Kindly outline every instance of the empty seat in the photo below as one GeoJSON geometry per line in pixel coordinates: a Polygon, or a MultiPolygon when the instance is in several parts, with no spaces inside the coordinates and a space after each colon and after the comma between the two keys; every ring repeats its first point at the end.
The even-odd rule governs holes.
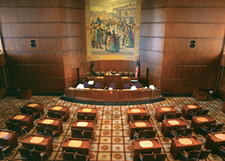
{"type": "Polygon", "coordinates": [[[165,161],[167,156],[167,154],[162,154],[164,153],[160,154],[156,154],[155,159],[155,161],[165,161]]]}
{"type": "Polygon", "coordinates": [[[139,83],[135,83],[135,87],[137,88],[141,88],[141,84],[138,82],[139,83]]]}
{"type": "Polygon", "coordinates": [[[147,134],[147,131],[141,131],[137,132],[135,131],[134,135],[134,139],[139,139],[146,138],[147,134]]]}
{"type": "Polygon", "coordinates": [[[48,152],[44,151],[33,150],[32,152],[31,150],[31,154],[32,156],[34,161],[43,161],[45,157],[46,160],[47,158],[47,153],[48,152]]]}
{"type": "Polygon", "coordinates": [[[10,145],[0,145],[0,159],[4,159],[6,154],[11,153],[10,145]]]}
{"type": "Polygon", "coordinates": [[[92,139],[92,133],[94,132],[85,130],[83,136],[83,138],[92,139]]]}
{"type": "Polygon", "coordinates": [[[154,154],[143,154],[139,153],[138,158],[139,156],[140,161],[154,161],[154,154]]]}
{"type": "Polygon", "coordinates": [[[96,77],[97,76],[100,76],[102,74],[99,72],[95,72],[96,77]]]}
{"type": "Polygon", "coordinates": [[[124,72],[123,74],[124,76],[128,76],[128,72],[124,72]]]}
{"type": "Polygon", "coordinates": [[[222,130],[224,124],[222,122],[221,124],[217,124],[214,130],[212,131],[218,132],[222,130]]]}
{"type": "Polygon", "coordinates": [[[7,127],[7,129],[14,131],[15,131],[14,128],[14,126],[12,122],[5,121],[5,123],[7,127]]]}
{"type": "Polygon", "coordinates": [[[208,133],[212,133],[216,126],[216,124],[215,123],[211,123],[207,126],[203,125],[200,127],[200,133],[207,134],[208,133]]]}
{"type": "Polygon", "coordinates": [[[19,107],[21,113],[23,114],[27,114],[27,109],[23,108],[24,107],[19,107]]]}
{"type": "Polygon", "coordinates": [[[155,138],[157,132],[153,130],[152,131],[148,131],[146,138],[155,138]]]}
{"type": "Polygon", "coordinates": [[[80,120],[86,120],[86,115],[84,114],[77,114],[77,119],[80,120]]]}
{"type": "Polygon", "coordinates": [[[142,120],[142,115],[130,115],[130,121],[135,121],[142,120]]]}
{"type": "Polygon", "coordinates": [[[38,112],[35,112],[30,109],[27,109],[27,114],[32,115],[34,119],[35,119],[39,118],[39,116],[38,112]]]}
{"type": "Polygon", "coordinates": [[[210,110],[203,110],[201,114],[202,115],[207,115],[209,111],[210,110]]]}
{"type": "Polygon", "coordinates": [[[76,161],[88,161],[89,160],[89,156],[84,154],[76,154],[76,161]]]}
{"type": "Polygon", "coordinates": [[[81,129],[71,129],[72,135],[72,137],[78,138],[82,138],[83,136],[83,130],[81,129]]]}
{"type": "Polygon", "coordinates": [[[194,129],[195,128],[188,128],[190,129],[186,129],[184,133],[185,136],[189,136],[193,134],[192,133],[194,129]]]}
{"type": "Polygon", "coordinates": [[[55,118],[59,118],[65,121],[65,115],[60,114],[62,113],[56,112],[55,113],[55,118]]]}
{"type": "Polygon", "coordinates": [[[170,137],[175,137],[182,136],[184,134],[184,130],[186,129],[180,129],[174,130],[172,129],[169,131],[170,137]]]}
{"type": "Polygon", "coordinates": [[[109,88],[111,88],[115,89],[115,84],[114,83],[110,83],[109,86],[109,88]]]}
{"type": "Polygon", "coordinates": [[[84,88],[89,88],[89,86],[88,82],[84,82],[84,88]]]}
{"type": "Polygon", "coordinates": [[[66,161],[75,161],[75,156],[74,152],[68,152],[64,151],[62,152],[63,156],[63,160],[66,161]]]}
{"type": "Polygon", "coordinates": [[[23,126],[17,123],[13,123],[14,128],[14,132],[15,130],[18,134],[19,135],[23,135],[23,132],[27,133],[28,131],[27,130],[27,126],[23,126]]]}
{"type": "Polygon", "coordinates": [[[37,129],[38,134],[43,135],[45,135],[45,131],[44,127],[40,126],[36,126],[36,131],[37,129]]]}
{"type": "Polygon", "coordinates": [[[145,120],[149,121],[150,119],[150,115],[143,115],[142,121],[143,120],[145,120]]]}
{"type": "Polygon", "coordinates": [[[103,71],[99,74],[101,74],[101,76],[105,76],[105,72],[103,71]]]}
{"type": "Polygon", "coordinates": [[[95,121],[95,115],[87,115],[87,120],[90,120],[95,121]]]}
{"type": "Polygon", "coordinates": [[[58,131],[50,129],[51,128],[45,128],[45,131],[46,135],[51,136],[53,139],[57,134],[58,136],[58,131]]]}
{"type": "Polygon", "coordinates": [[[181,118],[182,114],[183,113],[179,113],[179,112],[175,114],[175,118],[181,118]]]}
{"type": "Polygon", "coordinates": [[[173,113],[168,113],[163,115],[163,119],[170,119],[175,117],[175,114],[173,113]]]}
{"type": "Polygon", "coordinates": [[[101,89],[101,84],[98,82],[96,82],[94,88],[101,89]]]}
{"type": "Polygon", "coordinates": [[[135,75],[135,73],[133,72],[129,72],[128,75],[130,77],[134,77],[135,75]]]}
{"type": "Polygon", "coordinates": [[[117,71],[112,71],[112,74],[117,74],[117,71]]]}
{"type": "Polygon", "coordinates": [[[130,89],[130,84],[129,83],[125,83],[124,85],[124,89],[130,89]]]}
{"type": "Polygon", "coordinates": [[[202,159],[206,159],[204,160],[207,161],[207,158],[208,156],[211,152],[211,150],[202,150],[198,158],[198,160],[202,159]]]}
{"type": "Polygon", "coordinates": [[[183,150],[181,153],[181,159],[187,161],[194,161],[198,159],[200,152],[201,151],[191,151],[187,152],[183,150]]]}
{"type": "Polygon", "coordinates": [[[18,148],[19,151],[22,158],[28,160],[33,160],[32,153],[31,155],[30,149],[26,148],[18,148]]]}
{"type": "Polygon", "coordinates": [[[55,118],[55,112],[53,111],[49,111],[47,112],[49,117],[55,118]]]}

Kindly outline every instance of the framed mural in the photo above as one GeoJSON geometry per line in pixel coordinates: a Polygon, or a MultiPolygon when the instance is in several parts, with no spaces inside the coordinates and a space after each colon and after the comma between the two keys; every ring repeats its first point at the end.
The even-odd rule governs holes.
{"type": "Polygon", "coordinates": [[[138,59],[139,55],[139,50],[140,28],[140,22],[141,0],[86,0],[86,29],[87,57],[88,61],[95,60],[134,60],[138,59]]]}

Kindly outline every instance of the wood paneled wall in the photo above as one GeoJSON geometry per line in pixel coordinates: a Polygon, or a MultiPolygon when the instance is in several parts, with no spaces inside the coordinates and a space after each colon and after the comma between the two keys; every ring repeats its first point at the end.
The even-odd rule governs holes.
{"type": "Polygon", "coordinates": [[[163,93],[192,93],[193,89],[199,88],[214,89],[216,82],[219,66],[225,28],[225,11],[225,1],[221,0],[209,1],[211,0],[192,0],[188,1],[172,0],[163,1],[157,0],[150,1],[146,0],[142,0],[142,22],[141,41],[143,40],[140,50],[141,55],[146,62],[146,67],[149,66],[150,70],[150,76],[152,76],[152,82],[158,77],[158,82],[161,82],[160,86],[163,93]],[[190,40],[196,40],[195,48],[190,48],[190,40]]]}
{"type": "Polygon", "coordinates": [[[11,83],[13,87],[24,88],[31,88],[34,93],[62,93],[65,87],[75,85],[77,77],[75,68],[79,67],[79,62],[86,60],[85,47],[84,12],[84,1],[74,0],[22,0],[24,1],[16,0],[0,0],[0,10],[1,28],[3,43],[5,49],[11,83]],[[35,40],[37,46],[34,48],[31,47],[31,40],[35,40]]]}

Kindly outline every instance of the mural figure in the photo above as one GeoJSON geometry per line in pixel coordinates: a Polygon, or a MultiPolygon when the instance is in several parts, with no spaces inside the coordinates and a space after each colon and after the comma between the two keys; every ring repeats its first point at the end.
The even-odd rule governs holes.
{"type": "Polygon", "coordinates": [[[90,29],[91,49],[92,55],[109,55],[113,54],[120,55],[134,55],[135,37],[136,5],[136,0],[107,0],[111,3],[107,3],[106,0],[90,0],[90,29]]]}

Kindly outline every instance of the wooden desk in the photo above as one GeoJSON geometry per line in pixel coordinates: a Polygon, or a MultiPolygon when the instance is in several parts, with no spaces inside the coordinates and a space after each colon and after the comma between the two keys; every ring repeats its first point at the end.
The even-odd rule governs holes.
{"type": "Polygon", "coordinates": [[[205,116],[197,116],[193,117],[191,123],[191,127],[194,127],[194,132],[197,133],[199,132],[201,126],[203,125],[207,125],[211,123],[215,123],[217,121],[215,119],[208,115],[203,115],[205,116]],[[203,118],[207,119],[207,121],[203,121],[197,120],[201,118],[203,118]]]}
{"type": "Polygon", "coordinates": [[[171,155],[175,158],[173,159],[178,159],[182,150],[188,150],[201,149],[201,145],[202,145],[195,136],[187,136],[185,137],[180,137],[172,138],[171,148],[170,149],[171,155]],[[180,143],[179,139],[190,139],[192,143],[193,144],[190,144],[184,145],[180,143]]]}
{"type": "Polygon", "coordinates": [[[84,154],[89,155],[89,152],[91,144],[91,140],[89,139],[73,138],[66,138],[62,145],[62,151],[72,152],[76,152],[76,151],[80,154],[84,154]],[[68,145],[70,141],[71,141],[74,140],[82,141],[82,143],[80,147],[73,147],[68,145]]]}
{"type": "Polygon", "coordinates": [[[219,139],[214,135],[219,134],[224,134],[225,136],[225,132],[217,132],[213,133],[208,133],[207,137],[206,138],[205,148],[207,149],[211,149],[212,151],[212,153],[216,153],[217,148],[218,146],[223,144],[224,146],[225,142],[225,139],[219,140],[221,139],[219,139]]]}
{"type": "Polygon", "coordinates": [[[9,120],[9,121],[14,122],[18,122],[20,125],[27,126],[27,130],[30,131],[34,126],[33,122],[33,118],[32,115],[22,114],[18,114],[18,115],[10,117],[9,120]],[[22,119],[20,119],[14,118],[19,115],[24,116],[26,116],[22,119]]]}
{"type": "MultiPolygon", "coordinates": [[[[109,90],[85,88],[83,89],[79,89],[75,88],[74,90],[74,94],[71,90],[72,89],[65,89],[65,96],[70,98],[74,98],[74,99],[87,101],[104,102],[127,102],[151,100],[151,90],[148,88],[140,88],[136,90],[124,89],[114,89],[113,91],[109,90]]],[[[159,97],[157,98],[160,98],[160,94],[159,97]]]]}
{"type": "Polygon", "coordinates": [[[203,92],[205,91],[198,90],[194,90],[193,93],[193,97],[197,100],[201,101],[205,101],[207,98],[207,93],[203,92]]]}
{"type": "Polygon", "coordinates": [[[148,152],[161,153],[161,145],[158,140],[159,139],[151,138],[149,139],[140,139],[132,140],[132,150],[133,154],[132,152],[133,161],[138,161],[138,154],[141,153],[148,152]],[[140,146],[140,141],[151,141],[153,145],[152,147],[144,147],[144,148],[140,146]]]}
{"type": "Polygon", "coordinates": [[[39,118],[41,113],[43,116],[44,112],[44,109],[42,104],[36,103],[27,103],[29,104],[25,104],[23,107],[27,109],[31,109],[32,111],[40,113],[39,114],[39,118]]]}
{"type": "Polygon", "coordinates": [[[127,112],[127,122],[131,121],[130,120],[130,115],[147,115],[148,114],[146,109],[144,108],[129,108],[127,112]],[[137,111],[138,110],[140,111],[137,111]]]}
{"type": "Polygon", "coordinates": [[[189,119],[189,115],[190,111],[197,111],[202,110],[202,107],[196,104],[187,104],[189,105],[184,105],[182,108],[183,117],[187,119],[189,119]]]}
{"type": "Polygon", "coordinates": [[[18,145],[17,133],[14,131],[2,129],[0,129],[0,133],[2,132],[6,132],[9,134],[3,137],[0,137],[0,143],[4,145],[9,145],[12,152],[18,145]]]}
{"type": "Polygon", "coordinates": [[[65,116],[65,120],[62,121],[65,121],[69,119],[69,107],[65,106],[58,105],[54,105],[52,106],[47,110],[50,111],[56,112],[60,113],[60,114],[65,116]],[[63,107],[59,110],[56,110],[55,107],[63,107]]]}
{"type": "Polygon", "coordinates": [[[89,131],[93,132],[92,133],[92,138],[94,138],[94,128],[95,122],[94,121],[86,120],[84,121],[77,121],[72,123],[71,128],[71,135],[74,128],[75,129],[83,129],[89,131]],[[88,123],[87,126],[80,126],[76,125],[80,122],[87,122],[88,123]]]}
{"type": "Polygon", "coordinates": [[[172,113],[176,114],[177,110],[173,108],[175,107],[171,106],[161,106],[163,107],[158,107],[156,108],[155,119],[159,122],[161,122],[164,114],[172,113]],[[168,108],[168,112],[167,110],[168,108]]]}
{"type": "Polygon", "coordinates": [[[96,120],[97,118],[97,108],[90,108],[84,107],[80,107],[77,112],[77,114],[81,114],[90,115],[94,115],[96,120]],[[92,111],[88,112],[90,111],[85,111],[85,109],[88,110],[90,109],[92,111]]]}
{"type": "Polygon", "coordinates": [[[23,147],[28,148],[34,148],[40,151],[46,151],[48,157],[50,156],[53,150],[52,138],[50,136],[34,135],[28,135],[22,142],[23,147]],[[40,137],[45,139],[42,142],[38,143],[30,142],[31,139],[35,137],[40,137]]]}
{"type": "Polygon", "coordinates": [[[37,124],[40,126],[45,127],[47,127],[53,130],[57,130],[58,131],[58,135],[60,135],[63,131],[62,125],[62,121],[63,120],[54,118],[50,118],[48,119],[44,119],[40,120],[37,124]],[[44,122],[47,120],[51,120],[54,121],[54,122],[50,124],[44,122]]]}
{"type": "Polygon", "coordinates": [[[129,133],[130,139],[133,139],[134,132],[136,131],[151,130],[149,131],[153,130],[153,126],[150,121],[131,121],[129,124],[129,133]],[[144,123],[147,125],[145,126],[138,126],[140,127],[136,126],[136,123],[144,123]]]}
{"type": "Polygon", "coordinates": [[[186,129],[187,124],[186,123],[184,120],[180,119],[167,119],[162,121],[161,132],[165,137],[169,136],[169,133],[170,129],[175,129],[175,128],[179,129],[184,128],[186,129]],[[173,124],[169,123],[172,121],[176,121],[180,124],[173,124]]]}

